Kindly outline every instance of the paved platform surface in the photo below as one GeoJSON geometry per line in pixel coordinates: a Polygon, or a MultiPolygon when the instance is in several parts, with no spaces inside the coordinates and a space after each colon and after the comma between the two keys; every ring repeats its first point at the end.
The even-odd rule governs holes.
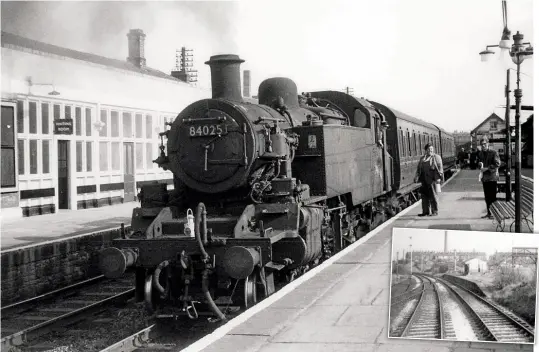
{"type": "Polygon", "coordinates": [[[127,226],[131,223],[132,209],[140,205],[138,202],[129,202],[121,204],[96,208],[77,210],[61,210],[57,213],[2,221],[0,229],[0,245],[2,250],[10,249],[67,237],[76,236],[88,233],[105,230],[111,228],[118,228],[122,222],[127,226]]]}
{"type": "MultiPolygon", "coordinates": [[[[310,279],[304,282],[286,295],[229,331],[218,340],[204,347],[203,352],[234,352],[238,351],[277,352],[321,351],[388,352],[406,351],[421,352],[442,352],[533,351],[533,345],[446,341],[434,341],[388,338],[388,307],[389,303],[391,234],[394,227],[436,228],[462,230],[492,231],[494,227],[491,221],[479,218],[485,213],[485,204],[475,170],[464,170],[445,186],[440,198],[441,209],[438,217],[421,218],[416,216],[421,210],[419,203],[377,233],[310,279]]],[[[186,351],[201,350],[194,345],[186,351]]],[[[226,330],[226,325],[220,329],[226,330]]]]}

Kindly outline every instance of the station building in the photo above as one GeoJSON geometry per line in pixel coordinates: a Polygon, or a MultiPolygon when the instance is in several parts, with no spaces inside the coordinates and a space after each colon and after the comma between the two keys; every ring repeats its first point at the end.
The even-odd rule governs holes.
{"type": "Polygon", "coordinates": [[[160,141],[159,133],[166,129],[166,123],[174,119],[181,110],[194,101],[211,97],[211,91],[189,85],[177,71],[173,76],[146,66],[144,51],[145,34],[139,29],[128,32],[129,55],[126,61],[113,59],[48,44],[5,32],[1,33],[2,78],[1,83],[1,219],[53,213],[65,209],[76,210],[132,201],[136,200],[137,188],[143,183],[158,180],[172,185],[172,174],[159,168],[152,161],[158,157],[160,141]]]}
{"type": "Polygon", "coordinates": [[[488,271],[488,267],[487,262],[478,258],[474,258],[469,260],[465,262],[465,269],[467,273],[483,273],[487,271],[488,271]]]}
{"type": "Polygon", "coordinates": [[[477,149],[480,144],[481,139],[485,136],[489,138],[490,142],[490,148],[496,151],[501,155],[505,155],[504,143],[505,133],[505,120],[500,117],[497,114],[493,113],[482,122],[475,128],[470,132],[472,139],[472,148],[477,149]]]}

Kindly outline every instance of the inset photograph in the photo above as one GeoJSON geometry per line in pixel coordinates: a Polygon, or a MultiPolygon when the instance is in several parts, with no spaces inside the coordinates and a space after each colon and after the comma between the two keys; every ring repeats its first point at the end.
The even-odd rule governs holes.
{"type": "Polygon", "coordinates": [[[533,344],[535,340],[535,327],[537,268],[539,234],[520,234],[400,228],[394,228],[392,239],[392,269],[389,315],[389,338],[430,339],[533,344]]]}

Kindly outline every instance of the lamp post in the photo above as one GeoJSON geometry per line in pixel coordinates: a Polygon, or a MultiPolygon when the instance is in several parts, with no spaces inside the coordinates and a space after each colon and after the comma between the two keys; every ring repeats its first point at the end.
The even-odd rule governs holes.
{"type": "MultiPolygon", "coordinates": [[[[521,232],[521,135],[520,116],[522,92],[520,88],[520,66],[524,60],[533,55],[533,48],[529,42],[523,43],[524,36],[518,31],[513,37],[513,45],[511,46],[510,55],[513,61],[517,66],[517,79],[516,83],[517,87],[514,91],[515,101],[515,138],[516,140],[515,149],[515,233],[521,232]]],[[[503,49],[508,49],[509,40],[508,40],[510,33],[506,27],[499,45],[488,45],[485,50],[480,53],[482,61],[488,61],[489,56],[495,53],[488,48],[495,47],[499,47],[503,49]]],[[[506,119],[507,141],[508,145],[505,150],[510,151],[510,136],[509,111],[510,107],[508,98],[509,92],[509,69],[507,73],[508,80],[506,90],[506,119]]],[[[508,183],[510,188],[510,172],[506,170],[506,186],[508,183]]],[[[507,160],[507,170],[510,170],[510,156],[508,151],[507,160]]],[[[510,200],[510,194],[505,197],[510,200]]]]}

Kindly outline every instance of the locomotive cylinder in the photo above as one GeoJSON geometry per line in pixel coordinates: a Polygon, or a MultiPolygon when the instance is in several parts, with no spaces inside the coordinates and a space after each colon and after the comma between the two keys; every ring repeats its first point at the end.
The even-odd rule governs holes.
{"type": "Polygon", "coordinates": [[[238,55],[226,54],[224,55],[217,55],[211,56],[209,61],[204,63],[210,65],[212,86],[212,98],[214,99],[221,98],[239,102],[244,102],[241,93],[240,64],[246,62],[238,57],[238,55]]]}
{"type": "Polygon", "coordinates": [[[226,250],[223,260],[224,268],[225,272],[231,277],[235,279],[245,279],[252,273],[256,265],[260,264],[260,253],[253,248],[249,248],[241,246],[235,246],[226,250]]]}
{"type": "Polygon", "coordinates": [[[126,269],[134,265],[138,258],[138,253],[133,249],[129,248],[119,249],[114,247],[110,247],[102,250],[99,254],[99,267],[105,277],[110,278],[116,278],[120,277],[124,274],[126,269]]]}

